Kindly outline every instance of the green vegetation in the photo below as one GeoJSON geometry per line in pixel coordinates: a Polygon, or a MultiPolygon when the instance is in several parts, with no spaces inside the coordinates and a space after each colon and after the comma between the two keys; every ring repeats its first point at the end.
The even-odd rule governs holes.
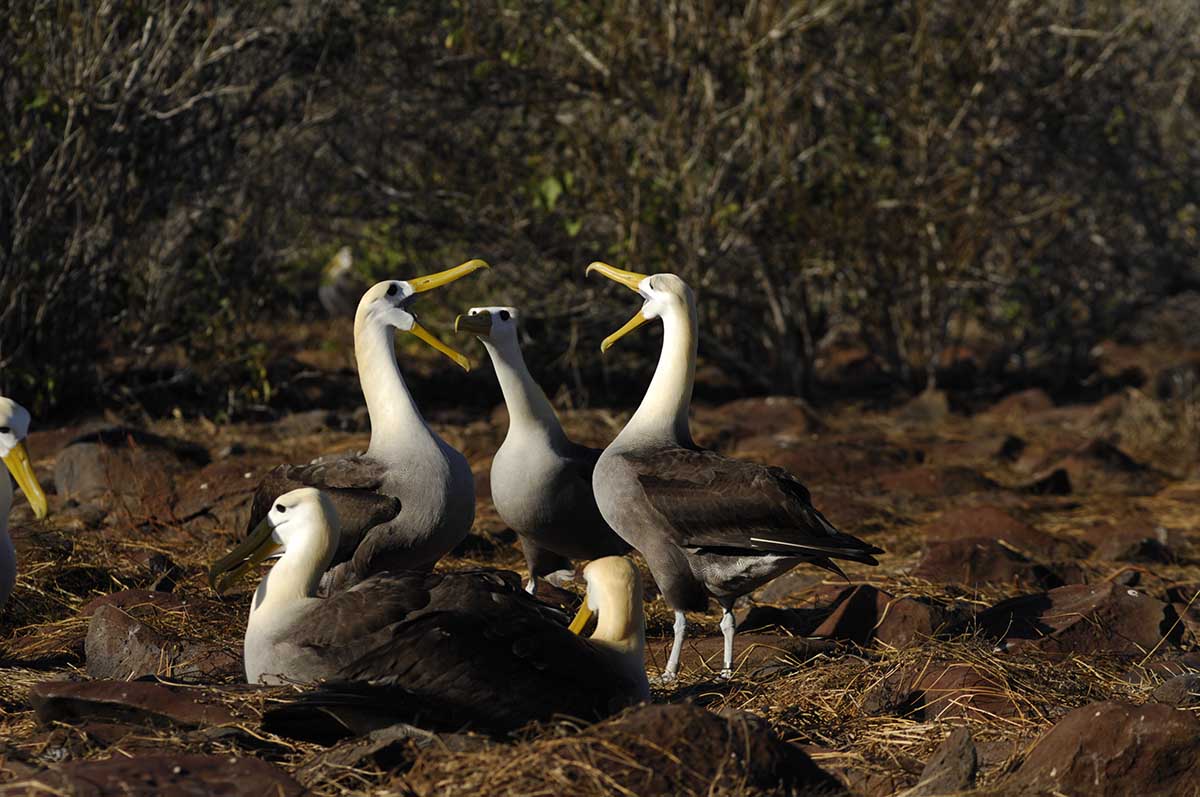
{"type": "Polygon", "coordinates": [[[345,243],[373,274],[404,276],[481,255],[498,267],[488,287],[575,345],[535,353],[568,384],[601,388],[613,370],[648,368],[649,334],[602,363],[590,345],[629,313],[629,298],[583,281],[582,267],[597,257],[640,271],[676,270],[701,291],[705,354],[743,390],[809,393],[825,341],[850,341],[876,354],[884,376],[903,389],[920,388],[965,340],[994,379],[1018,363],[1076,381],[1094,343],[1123,332],[1140,311],[1200,285],[1200,84],[1200,7],[1189,0],[997,1],[966,5],[952,0],[644,3],[480,2],[114,3],[103,12],[68,0],[16,0],[0,29],[0,385],[44,406],[96,393],[121,398],[113,374],[152,364],[164,344],[182,345],[217,375],[208,380],[217,404],[225,405],[225,384],[261,392],[261,354],[233,357],[250,335],[249,319],[314,315],[317,271],[345,243]]]}

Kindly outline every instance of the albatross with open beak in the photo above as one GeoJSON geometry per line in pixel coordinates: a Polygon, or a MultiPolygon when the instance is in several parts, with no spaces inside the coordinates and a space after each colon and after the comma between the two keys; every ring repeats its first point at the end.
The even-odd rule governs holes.
{"type": "Polygon", "coordinates": [[[602,451],[574,443],[567,437],[550,402],[531,375],[525,363],[517,337],[518,311],[511,307],[475,307],[456,319],[455,330],[474,333],[485,347],[493,363],[509,414],[509,429],[491,464],[490,479],[492,500],[502,520],[519,535],[530,574],[527,590],[535,594],[537,579],[559,570],[571,568],[571,560],[586,560],[626,553],[630,546],[611,529],[600,514],[592,490],[592,471],[602,451]]]}
{"type": "MultiPolygon", "coordinates": [[[[36,477],[25,443],[30,423],[30,415],[24,408],[9,398],[0,397],[0,456],[27,499],[36,517],[40,519],[47,517],[48,507],[46,497],[36,477]]],[[[4,606],[15,584],[16,576],[16,556],[12,540],[8,532],[8,517],[13,497],[12,482],[6,477],[0,477],[0,607],[4,606]]]]}
{"type": "Polygon", "coordinates": [[[602,342],[602,352],[632,330],[653,319],[662,319],[664,334],[659,363],[642,402],[626,426],[600,456],[593,477],[596,500],[608,524],[643,555],[667,603],[675,612],[674,641],[663,678],[675,679],[686,631],[685,610],[704,611],[711,595],[723,608],[724,662],[722,675],[731,675],[735,626],[732,610],[735,600],[801,563],[810,563],[841,574],[834,558],[874,565],[882,550],[836,529],[811,503],[808,489],[783,469],[729,458],[697,446],[691,437],[688,416],[697,356],[697,317],[692,289],[674,273],[638,274],[596,262],[588,266],[587,274],[597,273],[638,293],[644,302],[636,316],[602,342]]]}
{"type": "Polygon", "coordinates": [[[210,569],[210,584],[221,593],[247,564],[277,559],[255,591],[245,635],[245,671],[249,683],[328,682],[312,699],[335,713],[373,713],[384,725],[415,712],[439,727],[472,727],[503,732],[559,713],[593,720],[649,695],[644,668],[644,627],[639,576],[633,564],[620,556],[596,560],[584,570],[589,594],[573,629],[580,631],[591,613],[597,614],[596,632],[585,640],[560,623],[557,613],[527,595],[500,572],[428,573],[380,573],[328,598],[316,597],[317,583],[338,547],[338,513],[328,495],[312,488],[301,488],[281,495],[250,537],[210,569]]]}
{"type": "Polygon", "coordinates": [[[256,491],[248,529],[254,529],[268,513],[277,495],[304,485],[327,491],[341,518],[341,546],[333,558],[334,567],[322,587],[327,591],[341,589],[379,570],[427,570],[465,538],[474,521],[474,478],[465,457],[427,425],[403,379],[397,363],[392,329],[408,332],[469,370],[469,360],[434,336],[417,321],[411,306],[418,295],[488,267],[483,260],[471,260],[449,270],[410,280],[388,280],[374,285],[361,297],[355,317],[354,338],[359,377],[371,424],[370,446],[364,454],[319,459],[308,465],[280,466],[265,476],[256,491]]]}

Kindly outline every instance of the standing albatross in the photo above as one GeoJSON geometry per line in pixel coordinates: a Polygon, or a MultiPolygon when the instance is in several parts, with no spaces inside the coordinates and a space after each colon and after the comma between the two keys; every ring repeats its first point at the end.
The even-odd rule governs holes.
{"type": "Polygon", "coordinates": [[[660,359],[645,396],[632,418],[599,458],[593,478],[596,500],[606,520],[619,534],[644,555],[652,575],[675,614],[674,641],[663,679],[675,679],[686,631],[685,610],[704,611],[711,595],[723,608],[724,657],[722,675],[731,675],[735,622],[732,611],[735,600],[804,561],[841,574],[833,558],[875,565],[880,549],[838,530],[811,504],[808,489],[783,469],[730,458],[696,446],[690,433],[688,417],[697,353],[697,317],[692,289],[673,273],[643,275],[596,262],[586,268],[641,294],[645,304],[631,320],[601,343],[604,352],[618,339],[649,320],[661,318],[665,329],[660,359]]]}
{"type": "MultiPolygon", "coordinates": [[[[0,396],[0,456],[25,495],[38,519],[46,518],[48,509],[47,500],[34,472],[24,441],[27,435],[31,419],[28,411],[11,399],[0,396]]],[[[4,606],[15,584],[16,576],[16,555],[12,540],[8,532],[8,517],[13,497],[12,482],[4,475],[0,480],[0,607],[4,606]]]]}
{"type": "Polygon", "coordinates": [[[529,596],[500,572],[426,573],[380,573],[328,598],[316,597],[317,582],[338,548],[338,512],[327,495],[311,487],[282,494],[250,537],[210,569],[210,584],[220,593],[242,569],[241,563],[278,558],[255,591],[245,635],[245,670],[248,683],[325,682],[323,689],[304,700],[328,714],[369,715],[383,725],[418,713],[423,721],[455,729],[467,725],[500,733],[557,713],[593,720],[650,695],[644,668],[644,624],[640,580],[633,563],[619,556],[592,561],[585,570],[588,590],[584,608],[570,630],[559,622],[555,612],[529,596]],[[598,625],[591,639],[576,636],[593,611],[598,625]]]}
{"type": "Polygon", "coordinates": [[[592,472],[602,451],[574,443],[567,437],[550,402],[527,369],[517,337],[518,311],[511,307],[475,307],[456,319],[455,330],[475,333],[486,348],[494,366],[509,414],[509,429],[491,464],[490,479],[492,500],[501,519],[519,535],[530,574],[527,590],[535,594],[537,579],[555,571],[571,568],[571,560],[586,560],[627,553],[630,546],[609,527],[599,512],[592,490],[592,472]]]}
{"type": "Polygon", "coordinates": [[[401,375],[396,358],[392,329],[407,331],[469,370],[469,362],[463,355],[441,342],[417,322],[411,306],[418,294],[449,283],[489,266],[482,260],[471,260],[452,269],[411,280],[387,280],[370,287],[359,301],[354,324],[355,356],[371,427],[370,445],[364,454],[322,458],[308,465],[281,465],[265,476],[255,492],[248,532],[263,520],[278,495],[304,485],[328,491],[342,521],[341,545],[333,560],[334,567],[322,585],[326,591],[341,589],[381,570],[427,570],[466,537],[474,521],[474,477],[464,456],[444,440],[425,422],[401,375]]]}

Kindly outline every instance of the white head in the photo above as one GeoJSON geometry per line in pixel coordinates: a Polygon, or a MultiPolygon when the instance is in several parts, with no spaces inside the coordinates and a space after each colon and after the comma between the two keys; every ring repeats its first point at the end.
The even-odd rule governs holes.
{"type": "MultiPolygon", "coordinates": [[[[209,583],[219,594],[237,578],[262,562],[272,559],[284,559],[291,566],[289,575],[294,582],[287,594],[312,596],[321,575],[328,567],[336,551],[340,536],[340,523],[335,506],[326,494],[314,488],[303,487],[279,496],[266,516],[242,543],[210,568],[209,583]]],[[[285,566],[282,561],[276,568],[285,566]]]]}
{"type": "Polygon", "coordinates": [[[48,513],[47,500],[34,471],[24,442],[28,433],[31,419],[29,413],[21,406],[9,398],[0,397],[0,456],[27,498],[37,518],[45,518],[48,513]]]}
{"type": "Polygon", "coordinates": [[[456,331],[473,333],[483,341],[500,346],[518,345],[517,334],[519,323],[519,312],[516,307],[506,306],[471,307],[466,314],[458,316],[455,323],[456,331]]]}
{"type": "Polygon", "coordinates": [[[592,262],[585,271],[589,275],[594,271],[637,292],[644,300],[643,306],[636,315],[619,330],[602,341],[601,350],[605,351],[624,335],[648,321],[682,311],[694,313],[694,294],[686,282],[675,274],[665,272],[649,275],[622,270],[600,262],[592,262]]]}
{"type": "Polygon", "coordinates": [[[630,559],[620,556],[609,556],[589,562],[582,571],[587,587],[585,600],[570,628],[574,633],[581,633],[592,615],[597,616],[596,628],[590,639],[619,656],[629,677],[644,686],[644,694],[648,695],[649,689],[645,674],[644,654],[645,646],[645,626],[640,572],[630,559]]]}
{"type": "Polygon", "coordinates": [[[450,283],[488,266],[484,261],[476,259],[439,273],[408,280],[388,280],[375,284],[364,293],[357,308],[355,320],[356,337],[366,327],[389,327],[414,334],[421,340],[453,360],[467,371],[470,364],[463,355],[444,344],[418,323],[417,318],[413,311],[416,295],[450,283]]]}

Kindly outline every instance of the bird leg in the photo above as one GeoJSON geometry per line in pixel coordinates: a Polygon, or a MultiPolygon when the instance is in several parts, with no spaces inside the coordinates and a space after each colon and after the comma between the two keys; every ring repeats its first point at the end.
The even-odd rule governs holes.
{"type": "Polygon", "coordinates": [[[723,614],[720,625],[724,638],[723,667],[720,673],[720,678],[731,678],[733,674],[733,643],[736,630],[736,622],[733,612],[733,601],[727,602],[721,601],[723,614]]]}
{"type": "Polygon", "coordinates": [[[661,684],[667,684],[676,680],[680,666],[680,660],[683,644],[686,634],[686,618],[683,611],[675,610],[674,640],[665,670],[656,681],[661,684]]]}

